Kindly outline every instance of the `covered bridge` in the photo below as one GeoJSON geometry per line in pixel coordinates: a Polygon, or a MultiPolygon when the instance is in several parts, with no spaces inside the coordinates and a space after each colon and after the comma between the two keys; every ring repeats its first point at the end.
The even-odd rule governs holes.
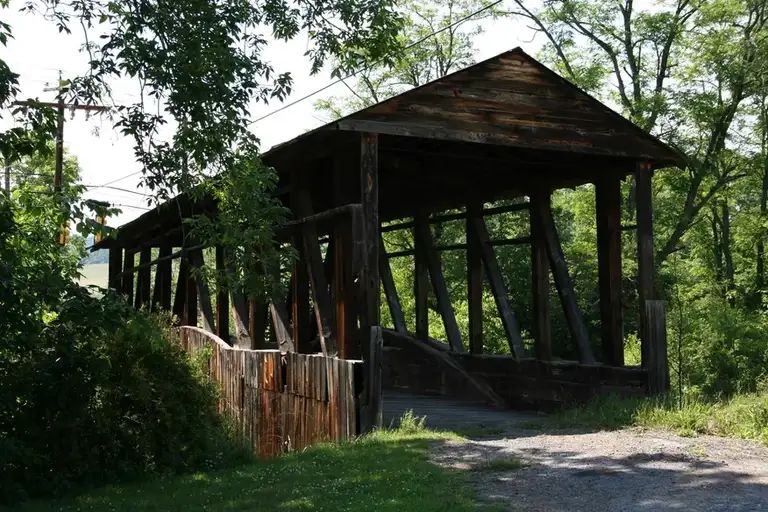
{"type": "MultiPolygon", "coordinates": [[[[187,269],[204,263],[201,246],[182,239],[181,216],[205,211],[208,205],[172,201],[119,228],[116,236],[99,245],[110,248],[110,286],[132,297],[137,306],[172,309],[184,324],[196,325],[201,310],[204,325],[225,340],[258,348],[273,344],[287,351],[308,352],[318,350],[311,340],[319,337],[328,351],[346,359],[368,358],[369,328],[380,325],[382,288],[395,327],[384,332],[383,385],[441,394],[469,395],[501,405],[548,405],[609,390],[632,393],[664,390],[668,383],[665,330],[654,292],[651,179],[656,168],[684,165],[680,155],[517,48],[330,123],[271,149],[263,159],[280,173],[277,194],[294,215],[289,238],[301,257],[293,266],[288,299],[245,305],[242,298],[218,293],[215,311],[205,283],[196,283],[187,269]],[[600,310],[602,350],[596,354],[578,306],[550,206],[551,191],[593,182],[596,191],[600,310]],[[530,244],[534,350],[526,351],[509,297],[494,247],[511,244],[530,244]],[[643,367],[625,367],[621,294],[622,275],[621,230],[636,229],[643,367]],[[406,324],[380,233],[397,229],[413,229],[415,244],[415,326],[406,324]],[[469,339],[462,339],[441,266],[439,250],[467,250],[469,339]],[[490,286],[511,352],[506,355],[483,355],[482,294],[484,273],[490,286]],[[550,273],[558,296],[579,361],[554,360],[550,324],[550,273]],[[530,211],[530,236],[513,240],[491,240],[483,217],[524,208],[530,211]],[[462,219],[466,222],[466,245],[436,247],[429,225],[462,219]],[[633,174],[636,181],[636,226],[621,226],[621,181],[633,174]],[[448,339],[443,342],[428,337],[427,288],[432,287],[448,339]],[[178,283],[172,284],[171,257],[182,258],[178,283]],[[488,207],[486,203],[519,197],[505,206],[488,207]],[[230,303],[237,319],[230,330],[230,303]],[[152,259],[152,248],[160,249],[160,258],[152,259]],[[149,270],[157,264],[153,286],[149,270]]],[[[224,264],[219,250],[216,264],[224,264]]]]}

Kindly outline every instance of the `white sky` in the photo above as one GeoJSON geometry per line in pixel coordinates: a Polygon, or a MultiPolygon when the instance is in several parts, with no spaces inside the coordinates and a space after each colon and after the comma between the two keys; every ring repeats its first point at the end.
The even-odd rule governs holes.
{"type": "MultiPolygon", "coordinates": [[[[19,99],[38,98],[42,101],[53,101],[55,92],[44,92],[42,88],[56,86],[59,69],[63,72],[64,78],[73,77],[84,71],[87,58],[79,50],[82,43],[82,34],[74,29],[72,35],[60,34],[52,23],[37,15],[22,14],[17,11],[24,3],[19,0],[12,0],[9,9],[0,10],[1,20],[10,24],[14,37],[0,54],[12,70],[20,75],[21,92],[19,99]]],[[[67,114],[64,141],[68,152],[78,158],[82,169],[82,182],[88,185],[101,185],[139,171],[140,167],[135,161],[132,149],[132,140],[123,137],[113,129],[110,121],[96,116],[86,119],[85,112],[77,112],[72,120],[67,114]]],[[[337,84],[326,91],[284,110],[257,124],[252,128],[262,141],[262,151],[274,146],[322,124],[311,107],[316,99],[347,93],[344,84],[337,84]]],[[[289,43],[272,43],[265,54],[278,72],[290,71],[294,79],[294,88],[288,102],[317,90],[331,82],[330,73],[309,76],[309,61],[303,54],[306,48],[306,38],[299,38],[289,43]]],[[[520,45],[528,54],[535,55],[541,45],[541,40],[532,41],[533,33],[522,21],[510,19],[480,21],[485,31],[475,42],[478,62],[520,45]]],[[[106,189],[90,191],[86,197],[127,205],[146,207],[146,201],[141,195],[106,189]]],[[[126,80],[113,85],[116,103],[131,103],[137,100],[137,85],[126,80]]],[[[110,225],[118,226],[145,212],[141,209],[121,206],[123,213],[109,221],[110,225]]],[[[117,181],[113,186],[143,193],[139,186],[140,174],[117,181]]],[[[276,102],[269,105],[258,104],[251,110],[252,117],[256,118],[279,108],[281,104],[276,102]]]]}

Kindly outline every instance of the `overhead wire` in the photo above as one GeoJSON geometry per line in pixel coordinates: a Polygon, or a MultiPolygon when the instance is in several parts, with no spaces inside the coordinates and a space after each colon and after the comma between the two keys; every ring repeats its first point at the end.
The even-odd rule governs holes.
{"type": "MultiPolygon", "coordinates": [[[[291,102],[248,123],[248,127],[267,118],[310,98],[348,79],[381,63],[386,58],[381,58],[367,65],[336,80],[313,92],[303,96],[291,102]]],[[[439,34],[456,26],[484,12],[501,3],[504,0],[497,0],[464,17],[429,34],[406,46],[402,51],[408,50],[439,34]]]]}

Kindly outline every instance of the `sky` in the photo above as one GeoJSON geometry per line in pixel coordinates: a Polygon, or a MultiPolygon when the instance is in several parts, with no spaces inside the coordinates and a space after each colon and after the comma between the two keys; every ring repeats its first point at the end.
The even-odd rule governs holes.
{"type": "MultiPolygon", "coordinates": [[[[140,187],[140,167],[134,157],[131,139],[121,136],[112,126],[112,122],[105,117],[77,112],[66,116],[64,144],[68,153],[77,157],[81,167],[82,183],[89,186],[86,197],[108,201],[122,209],[122,213],[108,221],[110,226],[118,226],[144,213],[147,208],[146,191],[140,187]],[[95,187],[104,184],[125,189],[130,192],[95,187]]],[[[54,24],[38,15],[23,14],[18,11],[25,1],[11,0],[9,8],[0,10],[1,19],[12,27],[13,38],[0,55],[14,72],[18,73],[21,91],[19,99],[36,98],[42,101],[54,101],[56,92],[42,90],[47,87],[55,87],[60,70],[65,78],[76,76],[86,70],[87,58],[80,50],[83,41],[82,32],[73,30],[72,35],[59,33],[54,24]]],[[[348,94],[346,87],[341,83],[251,126],[261,140],[263,151],[324,123],[313,109],[314,100],[348,94]]],[[[270,42],[265,54],[277,72],[290,71],[294,79],[294,89],[285,102],[290,102],[320,89],[332,82],[329,71],[310,76],[310,61],[303,55],[308,45],[305,34],[289,42],[270,42]]],[[[477,62],[519,46],[534,56],[543,42],[533,38],[533,32],[522,20],[507,18],[500,20],[483,20],[475,23],[483,26],[484,32],[474,41],[477,62]]],[[[113,83],[115,103],[131,103],[138,100],[138,85],[127,79],[113,83]]],[[[281,108],[278,101],[268,105],[256,104],[250,114],[254,119],[281,108]]],[[[0,129],[7,128],[5,122],[0,129]]]]}

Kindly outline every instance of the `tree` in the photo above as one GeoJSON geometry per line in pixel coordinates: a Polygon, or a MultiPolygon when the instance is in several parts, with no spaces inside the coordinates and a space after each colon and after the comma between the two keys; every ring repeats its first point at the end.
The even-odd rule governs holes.
{"type": "Polygon", "coordinates": [[[368,65],[357,76],[353,86],[343,81],[350,94],[322,99],[315,102],[314,109],[329,119],[337,119],[345,115],[380,102],[388,98],[431,81],[468,66],[474,63],[476,50],[472,41],[484,31],[475,21],[495,16],[497,12],[490,8],[477,15],[471,16],[491,4],[488,0],[432,0],[424,1],[406,0],[402,5],[404,24],[399,37],[399,45],[406,49],[397,56],[389,66],[368,65]]]}

